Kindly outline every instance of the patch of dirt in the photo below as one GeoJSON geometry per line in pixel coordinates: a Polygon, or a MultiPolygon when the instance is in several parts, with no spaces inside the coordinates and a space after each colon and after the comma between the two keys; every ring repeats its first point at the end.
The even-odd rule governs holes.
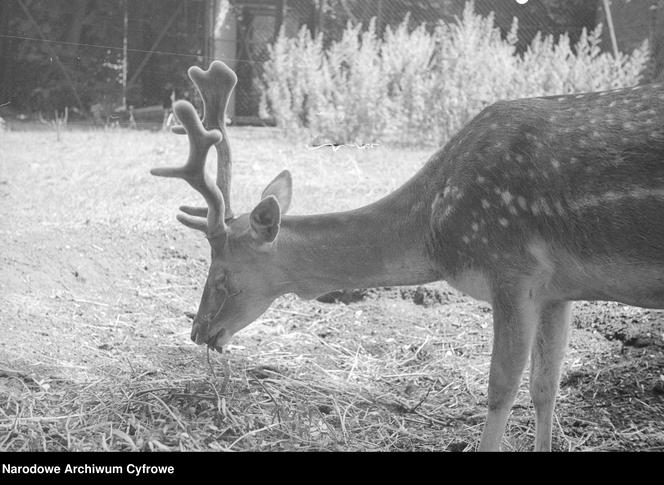
{"type": "Polygon", "coordinates": [[[351,289],[349,290],[338,290],[327,293],[317,298],[318,302],[331,304],[338,303],[348,304],[364,300],[371,294],[376,292],[369,289],[351,289]]]}
{"type": "Polygon", "coordinates": [[[405,287],[387,287],[363,289],[340,290],[327,293],[317,298],[318,301],[324,303],[340,303],[349,304],[358,302],[370,298],[384,297],[389,298],[399,298],[410,301],[417,305],[428,307],[436,305],[443,305],[455,302],[458,298],[458,293],[446,287],[436,283],[425,286],[405,287]]]}
{"type": "Polygon", "coordinates": [[[634,307],[612,302],[597,303],[591,302],[576,302],[574,306],[574,323],[577,328],[582,328],[599,334],[608,340],[621,343],[623,347],[658,349],[661,352],[664,348],[664,311],[634,307]]]}
{"type": "Polygon", "coordinates": [[[439,304],[448,304],[454,301],[456,293],[448,289],[446,290],[439,287],[427,286],[418,286],[413,288],[401,288],[399,291],[401,298],[412,301],[414,304],[428,307],[439,304]]]}

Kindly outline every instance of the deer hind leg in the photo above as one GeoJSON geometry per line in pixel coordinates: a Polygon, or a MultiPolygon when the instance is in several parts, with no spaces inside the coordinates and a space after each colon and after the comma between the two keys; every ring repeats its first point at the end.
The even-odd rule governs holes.
{"type": "Polygon", "coordinates": [[[494,329],[493,346],[490,369],[488,395],[488,410],[487,419],[480,443],[479,451],[498,451],[510,411],[518,389],[523,371],[527,363],[539,317],[539,307],[538,302],[530,298],[526,290],[503,285],[495,285],[492,298],[494,329]]]}
{"type": "Polygon", "coordinates": [[[542,307],[540,321],[535,335],[531,358],[530,381],[530,393],[535,408],[536,418],[536,432],[535,451],[551,451],[552,419],[559,382],[562,363],[567,344],[571,310],[571,302],[565,301],[546,302],[542,307]]]}

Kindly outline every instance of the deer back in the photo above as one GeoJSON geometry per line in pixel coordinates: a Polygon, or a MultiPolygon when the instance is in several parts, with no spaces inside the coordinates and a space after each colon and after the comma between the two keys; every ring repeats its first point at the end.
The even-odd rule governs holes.
{"type": "Polygon", "coordinates": [[[655,84],[606,92],[519,100],[497,103],[487,108],[470,123],[437,155],[441,182],[432,210],[432,252],[452,273],[466,267],[494,266],[512,255],[521,259],[529,241],[537,238],[562,247],[575,257],[618,256],[634,261],[664,263],[664,84],[655,84]]]}

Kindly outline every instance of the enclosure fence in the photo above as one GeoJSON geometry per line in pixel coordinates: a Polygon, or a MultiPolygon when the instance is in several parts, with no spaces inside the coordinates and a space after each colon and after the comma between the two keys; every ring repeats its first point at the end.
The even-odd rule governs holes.
{"type": "MultiPolygon", "coordinates": [[[[90,118],[92,107],[106,112],[129,104],[138,109],[148,106],[162,106],[172,91],[178,97],[195,98],[185,74],[189,65],[205,65],[219,54],[214,51],[213,37],[221,11],[235,22],[234,47],[226,59],[234,62],[239,80],[234,101],[234,117],[258,121],[265,62],[269,59],[269,49],[281,31],[293,37],[303,26],[329,43],[338,40],[348,23],[368,26],[372,18],[378,35],[408,19],[412,26],[423,25],[432,30],[440,22],[452,22],[463,10],[466,0],[147,0],[140,1],[107,0],[103,2],[51,0],[3,0],[0,5],[0,109],[13,114],[39,112],[48,120],[68,107],[71,121],[90,118]]],[[[523,4],[513,1],[475,0],[474,7],[478,14],[486,16],[493,12],[495,23],[506,36],[514,19],[518,20],[517,51],[524,52],[539,32],[556,36],[566,32],[574,44],[583,30],[611,20],[611,29],[605,28],[601,46],[606,50],[617,49],[628,53],[646,39],[651,42],[654,62],[650,77],[662,76],[664,33],[664,0],[531,0],[523,4]],[[614,16],[606,16],[608,7],[614,16]]]]}

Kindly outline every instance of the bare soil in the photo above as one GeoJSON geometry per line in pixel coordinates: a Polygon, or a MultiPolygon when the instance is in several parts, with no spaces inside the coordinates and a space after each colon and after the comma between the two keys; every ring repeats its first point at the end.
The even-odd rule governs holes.
{"type": "MultiPolygon", "coordinates": [[[[301,300],[289,294],[279,299],[266,314],[235,337],[224,354],[210,353],[188,340],[192,320],[209,263],[207,241],[175,222],[176,206],[197,201],[186,184],[149,177],[149,167],[183,161],[187,142],[171,134],[120,131],[66,132],[58,143],[53,132],[0,133],[0,430],[0,450],[471,450],[476,447],[484,421],[492,329],[490,307],[454,291],[443,282],[419,287],[371,289],[328,298],[329,303],[301,300]]],[[[554,442],[555,450],[664,450],[664,313],[612,303],[576,303],[573,329],[556,411],[554,442]]],[[[425,161],[429,152],[379,147],[373,150],[311,150],[271,130],[234,129],[230,131],[235,152],[234,206],[247,211],[256,202],[263,185],[283,168],[291,168],[295,181],[294,213],[341,210],[369,202],[397,187],[425,161]]],[[[502,446],[508,450],[530,450],[533,444],[534,420],[525,375],[502,446]]]]}

